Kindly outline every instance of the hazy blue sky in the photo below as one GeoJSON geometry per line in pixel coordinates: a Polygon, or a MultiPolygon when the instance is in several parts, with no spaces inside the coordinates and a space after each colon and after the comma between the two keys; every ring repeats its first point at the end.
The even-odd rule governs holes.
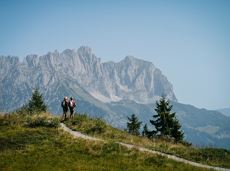
{"type": "Polygon", "coordinates": [[[211,109],[227,107],[230,107],[230,6],[230,0],[161,0],[157,1],[151,0],[141,0],[137,1],[133,0],[84,0],[80,1],[62,0],[0,0],[0,55],[16,55],[22,58],[29,54],[37,54],[41,55],[45,54],[49,51],[57,50],[62,51],[68,48],[72,49],[77,48],[82,45],[86,45],[92,48],[94,53],[104,61],[112,60],[119,61],[127,55],[132,55],[139,58],[151,61],[165,74],[174,87],[175,94],[180,102],[211,109]]]}

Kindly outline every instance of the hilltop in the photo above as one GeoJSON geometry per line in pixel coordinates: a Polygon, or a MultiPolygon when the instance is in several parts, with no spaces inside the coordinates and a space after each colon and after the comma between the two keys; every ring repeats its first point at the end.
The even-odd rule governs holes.
{"type": "Polygon", "coordinates": [[[204,169],[176,162],[167,158],[145,152],[143,153],[134,149],[129,149],[118,144],[117,141],[128,143],[163,152],[201,163],[229,168],[230,151],[226,150],[210,148],[199,149],[185,144],[178,144],[162,139],[156,139],[150,140],[144,137],[131,135],[124,131],[112,127],[106,124],[103,120],[96,118],[91,118],[84,114],[77,114],[72,121],[66,121],[65,124],[70,128],[91,136],[104,139],[104,142],[92,141],[81,139],[75,139],[69,134],[60,129],[59,119],[47,113],[30,116],[26,114],[13,113],[0,116],[0,140],[1,144],[0,151],[0,168],[3,170],[139,170],[207,170],[204,169]]]}

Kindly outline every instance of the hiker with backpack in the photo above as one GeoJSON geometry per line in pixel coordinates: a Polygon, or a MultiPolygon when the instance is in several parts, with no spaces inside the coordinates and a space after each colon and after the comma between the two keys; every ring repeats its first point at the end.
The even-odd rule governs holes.
{"type": "Polygon", "coordinates": [[[69,105],[68,97],[64,97],[64,99],[61,104],[62,108],[63,108],[63,112],[62,121],[65,121],[67,118],[68,107],[69,105]]]}
{"type": "Polygon", "coordinates": [[[74,113],[76,105],[76,104],[75,100],[71,97],[70,98],[69,104],[70,114],[70,118],[73,118],[74,113]]]}

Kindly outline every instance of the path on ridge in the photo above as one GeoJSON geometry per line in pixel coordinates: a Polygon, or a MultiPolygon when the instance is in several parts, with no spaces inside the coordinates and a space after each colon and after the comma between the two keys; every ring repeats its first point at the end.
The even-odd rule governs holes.
{"type": "MultiPolygon", "coordinates": [[[[230,171],[230,169],[218,167],[212,166],[207,165],[191,161],[185,159],[172,155],[164,153],[146,148],[134,145],[121,142],[117,142],[117,143],[130,149],[133,148],[134,148],[140,151],[155,154],[166,157],[167,158],[180,162],[187,164],[189,164],[193,166],[210,169],[221,171],[230,171]]],[[[82,134],[82,133],[75,131],[73,131],[65,125],[66,124],[61,123],[61,128],[65,131],[71,134],[73,137],[78,138],[82,138],[87,140],[98,141],[106,142],[105,140],[97,138],[82,134]]]]}

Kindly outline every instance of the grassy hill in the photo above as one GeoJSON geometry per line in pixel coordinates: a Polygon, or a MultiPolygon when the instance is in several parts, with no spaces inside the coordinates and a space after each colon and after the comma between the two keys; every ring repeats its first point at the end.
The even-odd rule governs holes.
{"type": "Polygon", "coordinates": [[[201,149],[181,144],[176,144],[160,139],[150,140],[142,137],[132,136],[123,131],[111,127],[99,119],[92,119],[85,115],[76,115],[72,121],[65,122],[71,129],[80,131],[87,134],[105,139],[107,142],[98,142],[79,139],[75,139],[70,135],[59,128],[59,119],[47,114],[42,114],[30,116],[23,114],[11,113],[13,114],[0,115],[0,166],[1,170],[69,170],[152,170],[206,170],[170,160],[164,157],[147,153],[140,152],[134,149],[128,149],[116,143],[118,141],[126,142],[177,155],[191,160],[216,166],[230,167],[229,161],[230,157],[230,153],[228,150],[216,149],[201,149]]]}

